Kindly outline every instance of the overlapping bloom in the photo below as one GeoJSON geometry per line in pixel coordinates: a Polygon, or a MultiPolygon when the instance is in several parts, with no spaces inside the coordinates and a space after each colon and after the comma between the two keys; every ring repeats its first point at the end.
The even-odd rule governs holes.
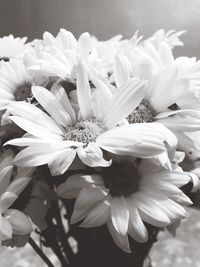
{"type": "Polygon", "coordinates": [[[76,114],[70,103],[70,100],[62,87],[54,88],[51,92],[44,88],[40,87],[32,87],[33,96],[47,113],[45,113],[38,108],[28,103],[19,102],[10,105],[9,110],[14,115],[9,118],[29,134],[19,139],[10,140],[7,144],[23,146],[29,146],[17,155],[14,162],[19,165],[28,166],[39,166],[47,163],[53,175],[63,174],[68,168],[74,160],[77,153],[82,162],[90,167],[105,166],[110,166],[111,161],[103,159],[103,153],[101,149],[116,154],[138,156],[142,158],[151,157],[155,157],[167,151],[164,142],[169,134],[162,126],[159,131],[159,125],[151,126],[144,124],[139,124],[129,125],[125,118],[129,114],[132,109],[132,104],[131,100],[135,101],[135,107],[141,101],[141,97],[146,83],[137,79],[132,79],[121,88],[114,96],[103,88],[99,88],[95,93],[91,94],[86,68],[83,62],[79,63],[77,77],[77,86],[78,114],[76,114]],[[122,96],[119,92],[124,92],[122,96]]]}
{"type": "Polygon", "coordinates": [[[197,187],[199,186],[197,177],[183,171],[175,165],[173,171],[166,170],[149,162],[148,160],[144,160],[139,164],[130,159],[122,159],[114,163],[109,167],[103,169],[101,174],[88,175],[76,174],[69,177],[66,182],[58,187],[58,195],[63,198],[76,198],[74,209],[71,220],[71,224],[83,220],[80,226],[85,227],[97,227],[106,223],[109,231],[117,245],[126,252],[130,252],[128,238],[128,234],[138,242],[146,242],[148,239],[148,233],[144,223],[145,222],[158,227],[164,227],[174,222],[175,220],[185,218],[186,212],[182,205],[187,205],[192,203],[190,200],[179,188],[193,179],[197,187]]]}
{"type": "Polygon", "coordinates": [[[32,225],[30,219],[22,212],[18,210],[11,208],[10,207],[18,197],[19,195],[24,189],[29,182],[31,178],[30,177],[34,169],[26,169],[22,168],[18,169],[15,175],[13,170],[14,166],[12,162],[14,154],[11,150],[7,150],[1,155],[0,170],[0,240],[3,241],[9,239],[11,239],[13,234],[20,235],[30,234],[32,231],[32,225]]]}
{"type": "Polygon", "coordinates": [[[0,60],[9,61],[10,58],[22,58],[24,51],[25,53],[26,48],[25,41],[26,43],[27,37],[19,38],[14,38],[13,34],[8,36],[5,36],[1,38],[0,39],[0,60]]]}

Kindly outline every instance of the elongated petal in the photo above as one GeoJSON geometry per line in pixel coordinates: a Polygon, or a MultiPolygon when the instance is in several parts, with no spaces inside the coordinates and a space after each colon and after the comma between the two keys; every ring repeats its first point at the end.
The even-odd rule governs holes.
{"type": "Polygon", "coordinates": [[[70,117],[74,123],[76,121],[76,117],[75,112],[72,106],[66,93],[64,89],[61,85],[54,84],[52,88],[51,87],[51,91],[62,105],[65,110],[70,116],[70,117]]]}
{"type": "Polygon", "coordinates": [[[2,194],[0,198],[0,213],[4,213],[14,202],[18,197],[16,194],[10,192],[6,192],[2,194]]]}
{"type": "Polygon", "coordinates": [[[89,184],[93,184],[102,185],[103,183],[103,181],[101,177],[97,175],[90,175],[78,174],[74,174],[76,175],[71,175],[71,176],[67,178],[66,182],[60,185],[59,186],[57,189],[57,193],[59,197],[66,199],[71,198],[75,198],[83,187],[89,184]]]}
{"type": "Polygon", "coordinates": [[[89,143],[89,144],[85,149],[81,148],[80,147],[77,151],[79,157],[82,162],[88,166],[93,167],[107,167],[111,165],[112,164],[112,160],[108,161],[103,158],[103,154],[101,150],[97,144],[93,143],[89,143]]]}
{"type": "Polygon", "coordinates": [[[109,152],[120,155],[129,155],[146,158],[155,156],[160,154],[166,150],[163,142],[165,137],[155,129],[155,130],[148,124],[132,124],[132,125],[117,127],[112,130],[106,131],[96,139],[97,145],[109,152]]]}
{"type": "Polygon", "coordinates": [[[12,227],[13,231],[14,234],[18,234],[23,235],[31,233],[33,230],[33,228],[30,220],[25,214],[18,210],[14,209],[8,209],[5,213],[4,215],[5,217],[8,221],[12,227]]]}
{"type": "Polygon", "coordinates": [[[132,78],[124,84],[121,88],[117,90],[112,99],[107,109],[108,110],[107,114],[104,118],[104,122],[108,128],[111,128],[118,124],[121,120],[125,118],[137,107],[144,97],[145,93],[145,85],[146,83],[147,82],[132,78]]]}
{"type": "Polygon", "coordinates": [[[148,239],[148,233],[146,228],[139,214],[137,209],[134,204],[133,201],[132,202],[130,198],[128,202],[129,208],[129,214],[130,214],[128,230],[129,235],[138,242],[146,242],[148,239]]]}
{"type": "Polygon", "coordinates": [[[13,102],[8,108],[9,113],[15,116],[18,116],[30,121],[31,122],[38,126],[45,128],[50,132],[56,133],[58,134],[62,134],[62,129],[59,125],[59,124],[54,121],[50,116],[38,108],[34,105],[27,103],[23,101],[19,101],[21,102],[13,102]]]}
{"type": "Polygon", "coordinates": [[[92,110],[90,98],[90,88],[88,78],[87,67],[85,63],[82,62],[84,61],[80,61],[78,65],[77,76],[77,92],[78,100],[80,111],[80,117],[83,119],[87,119],[91,114],[92,110]]]}
{"type": "Polygon", "coordinates": [[[91,41],[90,34],[87,32],[81,34],[78,40],[78,43],[77,48],[79,52],[81,55],[81,57],[87,60],[88,59],[89,53],[91,49],[91,41]]]}
{"type": "Polygon", "coordinates": [[[99,187],[97,187],[93,185],[88,185],[81,190],[77,197],[74,208],[74,211],[71,218],[71,223],[75,223],[81,220],[88,215],[93,208],[101,201],[106,197],[107,193],[99,187]]]}
{"type": "Polygon", "coordinates": [[[127,234],[128,229],[129,215],[129,211],[127,203],[124,197],[122,196],[120,197],[115,197],[111,199],[111,219],[114,226],[117,232],[124,236],[125,235],[127,234]]]}
{"type": "Polygon", "coordinates": [[[127,253],[131,253],[129,242],[127,234],[126,235],[122,235],[116,231],[116,230],[111,220],[107,222],[108,229],[113,239],[117,246],[125,252],[127,253]]]}
{"type": "Polygon", "coordinates": [[[8,149],[4,152],[3,157],[2,161],[1,159],[0,168],[0,173],[5,167],[10,166],[12,165],[12,161],[14,156],[14,152],[10,149],[8,149]]]}
{"type": "Polygon", "coordinates": [[[75,158],[76,154],[76,150],[74,149],[64,149],[66,150],[58,151],[54,152],[48,161],[48,166],[51,172],[51,175],[56,176],[54,175],[59,175],[64,174],[69,167],[72,163],[75,158]]]}
{"type": "Polygon", "coordinates": [[[52,116],[54,120],[63,126],[68,126],[70,123],[71,125],[71,119],[69,115],[58,100],[57,99],[51,92],[46,89],[42,87],[37,86],[33,86],[35,87],[32,87],[32,91],[33,95],[42,107],[52,116]]]}
{"type": "Polygon", "coordinates": [[[127,62],[126,58],[119,55],[117,55],[115,59],[114,71],[115,83],[116,81],[117,88],[119,88],[126,82],[130,79],[130,74],[128,66],[128,62],[127,62]]]}
{"type": "Polygon", "coordinates": [[[18,178],[11,182],[12,183],[8,186],[7,191],[8,192],[14,193],[15,194],[19,196],[20,192],[21,193],[31,180],[31,178],[25,177],[21,177],[19,178],[18,178]]]}
{"type": "Polygon", "coordinates": [[[8,166],[4,168],[0,173],[0,195],[5,192],[9,184],[10,180],[13,170],[14,166],[8,166]]]}
{"type": "Polygon", "coordinates": [[[21,128],[26,131],[32,135],[41,139],[50,140],[60,140],[63,138],[59,135],[49,131],[48,129],[30,121],[26,119],[15,116],[12,116],[8,118],[10,119],[21,128]]]}
{"type": "Polygon", "coordinates": [[[0,223],[0,240],[2,241],[7,239],[11,239],[12,237],[12,228],[10,224],[7,220],[6,218],[2,217],[0,223]]]}
{"type": "Polygon", "coordinates": [[[91,227],[97,227],[102,225],[106,223],[110,217],[110,204],[107,200],[103,200],[105,201],[100,202],[88,215],[84,221],[79,225],[82,227],[86,227],[84,228],[91,227]]]}

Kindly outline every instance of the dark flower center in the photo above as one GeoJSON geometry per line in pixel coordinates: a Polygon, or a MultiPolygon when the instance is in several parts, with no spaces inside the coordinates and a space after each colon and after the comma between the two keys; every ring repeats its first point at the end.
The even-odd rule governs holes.
{"type": "Polygon", "coordinates": [[[110,194],[114,196],[124,196],[126,197],[135,192],[139,190],[138,189],[140,177],[136,163],[132,162],[124,161],[120,162],[113,162],[111,166],[109,167],[103,168],[103,175],[102,175],[105,185],[105,187],[109,189],[110,190],[110,194]]]}
{"type": "Polygon", "coordinates": [[[147,100],[142,100],[140,104],[138,106],[127,118],[130,124],[136,123],[140,123],[153,122],[155,117],[156,113],[147,100]]]}
{"type": "Polygon", "coordinates": [[[29,97],[30,99],[32,94],[31,89],[31,84],[27,83],[26,83],[22,85],[17,87],[17,89],[15,93],[15,99],[16,101],[20,101],[27,100],[29,97]]]}
{"type": "Polygon", "coordinates": [[[87,144],[91,142],[95,142],[98,136],[100,136],[104,131],[105,133],[106,129],[103,123],[93,118],[88,120],[83,121],[83,120],[77,122],[73,125],[72,126],[68,126],[65,130],[65,140],[71,140],[81,142],[87,145],[87,144]]]}

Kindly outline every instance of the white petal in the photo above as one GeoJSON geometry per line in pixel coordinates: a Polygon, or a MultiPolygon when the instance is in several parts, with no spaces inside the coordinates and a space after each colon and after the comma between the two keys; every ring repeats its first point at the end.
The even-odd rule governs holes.
{"type": "Polygon", "coordinates": [[[127,253],[131,253],[131,252],[130,248],[127,233],[126,235],[122,235],[120,234],[116,231],[114,226],[113,225],[111,220],[107,222],[108,229],[113,239],[117,246],[125,252],[127,253]]]}
{"type": "Polygon", "coordinates": [[[94,175],[75,174],[67,178],[66,182],[58,186],[57,191],[58,196],[65,199],[71,198],[75,198],[83,187],[89,184],[93,184],[102,185],[103,183],[101,176],[95,175],[94,175]]]}
{"type": "Polygon", "coordinates": [[[74,211],[71,218],[71,223],[75,223],[81,220],[88,215],[93,208],[101,201],[106,197],[107,193],[99,187],[97,187],[93,185],[88,185],[82,189],[78,195],[75,203],[74,210],[74,211]]]}
{"type": "Polygon", "coordinates": [[[38,126],[48,129],[49,132],[58,133],[58,134],[62,134],[62,128],[49,116],[44,112],[38,108],[34,105],[27,103],[23,101],[19,101],[21,102],[13,102],[13,103],[9,105],[8,110],[12,115],[21,117],[30,121],[38,126]]]}
{"type": "Polygon", "coordinates": [[[74,149],[66,149],[59,151],[55,151],[52,155],[48,161],[48,166],[50,170],[52,176],[59,175],[60,175],[64,174],[69,167],[72,163],[75,158],[76,154],[76,150],[74,149]]]}
{"type": "Polygon", "coordinates": [[[117,88],[121,87],[122,85],[130,79],[130,75],[128,65],[127,58],[126,60],[125,56],[119,55],[117,55],[115,59],[114,72],[115,81],[117,86],[117,88]]]}
{"type": "Polygon", "coordinates": [[[10,192],[6,192],[2,194],[0,198],[0,213],[2,213],[6,211],[13,203],[18,197],[16,194],[10,192]]]}
{"type": "Polygon", "coordinates": [[[33,86],[32,89],[33,96],[35,97],[38,102],[52,117],[55,121],[65,127],[71,124],[71,119],[69,115],[58,100],[57,99],[51,92],[44,88],[39,86],[33,86]]]}
{"type": "Polygon", "coordinates": [[[129,214],[130,214],[128,230],[129,235],[138,242],[146,242],[148,239],[148,233],[146,228],[139,214],[137,209],[134,204],[131,200],[130,198],[128,202],[129,206],[129,214]]]}
{"type": "Polygon", "coordinates": [[[127,203],[124,197],[122,196],[120,197],[113,197],[111,200],[111,219],[114,226],[117,232],[124,236],[125,235],[126,235],[128,230],[129,216],[129,211],[127,203]]]}
{"type": "Polygon", "coordinates": [[[31,180],[31,178],[25,177],[21,177],[19,178],[18,178],[11,182],[7,189],[7,192],[10,192],[15,194],[19,196],[20,192],[21,193],[31,180]]]}
{"type": "Polygon", "coordinates": [[[111,130],[105,132],[98,137],[96,141],[97,145],[105,150],[115,154],[122,155],[129,155],[138,157],[142,157],[146,158],[155,156],[160,154],[166,150],[163,142],[165,137],[159,133],[156,128],[155,129],[151,125],[147,124],[132,124],[132,125],[117,127],[111,130]]]}
{"type": "Polygon", "coordinates": [[[62,105],[65,110],[70,116],[70,117],[74,123],[76,121],[76,117],[75,112],[66,93],[63,87],[62,86],[55,83],[51,89],[51,91],[62,105]]]}
{"type": "Polygon", "coordinates": [[[80,225],[82,227],[88,228],[93,227],[97,227],[102,225],[106,223],[110,217],[110,204],[107,200],[103,200],[105,201],[100,202],[88,215],[86,218],[80,225]]]}
{"type": "Polygon", "coordinates": [[[0,173],[0,195],[5,192],[10,182],[11,177],[13,170],[14,166],[8,166],[4,168],[0,173]]]}
{"type": "Polygon", "coordinates": [[[7,220],[6,218],[2,217],[0,223],[0,240],[2,241],[7,239],[11,239],[12,237],[12,228],[10,224],[7,220]]]}
{"type": "Polygon", "coordinates": [[[91,38],[89,33],[87,32],[85,32],[81,34],[78,40],[78,44],[77,48],[79,52],[81,55],[81,57],[87,60],[89,55],[89,53],[91,50],[91,38]]]}
{"type": "Polygon", "coordinates": [[[80,114],[81,118],[85,120],[86,119],[91,116],[92,108],[91,109],[90,91],[90,87],[88,79],[87,67],[85,63],[82,61],[80,61],[78,65],[77,74],[77,93],[79,106],[80,110],[80,114]]]}
{"type": "Polygon", "coordinates": [[[10,119],[21,128],[26,131],[32,135],[41,139],[49,140],[49,139],[53,140],[52,139],[56,141],[56,140],[60,140],[63,138],[58,134],[54,134],[54,133],[49,131],[48,128],[43,127],[39,125],[35,122],[35,123],[32,122],[27,119],[21,118],[16,116],[12,116],[8,118],[10,119]]]}
{"type": "Polygon", "coordinates": [[[137,107],[144,97],[145,91],[145,87],[146,81],[142,81],[134,78],[132,78],[124,84],[121,88],[117,90],[112,99],[107,109],[108,110],[107,114],[104,118],[104,122],[108,128],[111,128],[118,124],[121,120],[125,118],[137,107]]]}
{"type": "Polygon", "coordinates": [[[99,167],[99,166],[103,167],[107,167],[111,165],[112,164],[112,160],[108,161],[103,158],[103,154],[101,150],[97,144],[93,143],[89,143],[87,147],[84,149],[85,148],[81,148],[77,149],[77,152],[79,157],[82,162],[88,166],[93,167],[99,167]]]}

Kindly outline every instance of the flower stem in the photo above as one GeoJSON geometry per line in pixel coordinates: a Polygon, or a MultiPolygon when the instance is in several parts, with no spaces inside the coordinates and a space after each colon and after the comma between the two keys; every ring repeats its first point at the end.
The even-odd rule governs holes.
{"type": "Polygon", "coordinates": [[[34,250],[42,259],[47,265],[49,267],[54,267],[54,266],[51,262],[39,247],[31,237],[29,239],[29,243],[34,250]]]}

